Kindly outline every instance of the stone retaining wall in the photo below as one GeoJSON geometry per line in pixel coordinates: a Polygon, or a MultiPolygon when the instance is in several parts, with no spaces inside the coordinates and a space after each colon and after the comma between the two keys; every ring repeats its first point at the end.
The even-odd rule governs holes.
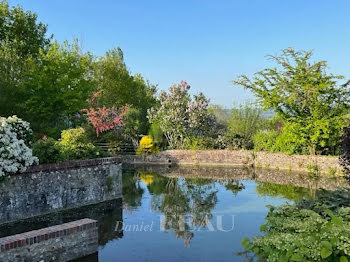
{"type": "Polygon", "coordinates": [[[11,176],[0,183],[0,224],[14,221],[40,215],[59,210],[78,207],[88,205],[122,197],[122,174],[121,165],[116,163],[117,159],[96,159],[96,160],[68,162],[56,165],[43,165],[34,167],[25,173],[11,176]]]}
{"type": "Polygon", "coordinates": [[[98,251],[98,240],[97,221],[90,219],[83,219],[80,220],[41,229],[24,233],[6,237],[0,239],[0,244],[1,248],[0,255],[0,261],[5,262],[16,262],[57,261],[68,261],[89,255],[98,251]]]}
{"type": "Polygon", "coordinates": [[[173,163],[181,165],[191,164],[204,165],[244,166],[249,166],[262,167],[271,169],[294,170],[292,171],[308,172],[310,166],[314,166],[317,165],[320,171],[324,174],[331,173],[335,170],[339,174],[342,169],[339,163],[338,157],[319,156],[315,157],[304,155],[289,155],[278,153],[257,152],[244,150],[235,151],[223,150],[167,150],[154,155],[144,156],[120,156],[122,162],[130,164],[146,163],[151,164],[168,164],[173,163]]]}

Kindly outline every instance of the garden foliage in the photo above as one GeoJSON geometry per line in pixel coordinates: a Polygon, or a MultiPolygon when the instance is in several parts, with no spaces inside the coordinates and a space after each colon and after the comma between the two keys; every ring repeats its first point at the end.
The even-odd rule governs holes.
{"type": "Polygon", "coordinates": [[[37,140],[33,145],[33,155],[37,156],[40,164],[57,163],[63,160],[61,154],[60,147],[57,141],[52,138],[48,138],[44,137],[44,138],[37,140]]]}
{"type": "Polygon", "coordinates": [[[343,127],[348,125],[347,116],[350,104],[350,93],[348,87],[349,81],[339,85],[338,80],[344,78],[342,76],[330,74],[326,71],[327,65],[326,61],[311,62],[312,51],[296,51],[289,48],[282,51],[282,56],[269,56],[277,65],[277,67],[265,69],[256,73],[252,79],[244,75],[240,76],[234,83],[250,90],[256,95],[264,109],[269,109],[274,110],[277,114],[286,124],[284,128],[288,129],[288,134],[297,138],[299,142],[307,146],[309,153],[335,154],[339,148],[343,127]]]}
{"type": "Polygon", "coordinates": [[[259,107],[255,105],[250,103],[246,103],[237,107],[234,107],[231,112],[230,118],[228,121],[228,127],[225,135],[233,142],[231,144],[232,148],[241,149],[239,148],[250,149],[254,149],[254,143],[253,138],[256,133],[267,126],[267,120],[263,118],[263,110],[259,107]]]}
{"type": "Polygon", "coordinates": [[[136,152],[137,155],[146,155],[150,154],[157,153],[159,152],[159,148],[155,145],[151,136],[143,136],[141,140],[140,139],[140,143],[139,147],[136,152]]]}
{"type": "Polygon", "coordinates": [[[334,192],[320,191],[317,195],[316,199],[303,200],[297,204],[288,204],[277,207],[271,207],[266,219],[267,223],[260,228],[264,235],[250,239],[244,239],[242,242],[246,249],[269,261],[347,261],[350,256],[350,204],[349,200],[350,192],[348,189],[342,189],[334,192]]]}
{"type": "Polygon", "coordinates": [[[18,172],[23,172],[30,166],[37,163],[38,159],[32,155],[31,143],[32,145],[32,131],[28,122],[23,121],[16,116],[6,118],[0,117],[0,176],[6,176],[4,175],[14,174],[18,172]]]}
{"type": "Polygon", "coordinates": [[[97,147],[90,142],[83,128],[77,128],[73,129],[65,130],[62,133],[61,138],[58,143],[62,156],[64,160],[87,159],[101,157],[102,152],[99,147],[97,147]]]}
{"type": "Polygon", "coordinates": [[[213,126],[215,120],[212,114],[209,113],[208,109],[209,101],[202,93],[195,95],[192,99],[189,93],[190,86],[183,80],[180,85],[174,85],[170,87],[169,93],[162,91],[159,97],[160,106],[157,108],[151,108],[148,113],[148,116],[150,123],[157,123],[163,132],[169,144],[170,148],[183,148],[186,138],[190,139],[193,137],[205,137],[213,126]]]}

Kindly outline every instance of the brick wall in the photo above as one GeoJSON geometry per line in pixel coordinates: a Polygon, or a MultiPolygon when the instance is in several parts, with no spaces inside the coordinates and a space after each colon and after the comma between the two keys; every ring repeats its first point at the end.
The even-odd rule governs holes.
{"type": "Polygon", "coordinates": [[[56,262],[67,261],[95,253],[98,249],[98,240],[97,221],[87,218],[63,224],[45,228],[11,236],[0,238],[0,261],[6,262],[58,261],[56,262]]]}

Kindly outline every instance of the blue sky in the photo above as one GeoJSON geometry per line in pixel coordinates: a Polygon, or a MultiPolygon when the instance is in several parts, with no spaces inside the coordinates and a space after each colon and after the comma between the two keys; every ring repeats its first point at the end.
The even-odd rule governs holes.
{"type": "Polygon", "coordinates": [[[118,46],[122,48],[128,68],[134,73],[140,73],[152,83],[157,84],[159,89],[166,89],[172,84],[185,79],[191,84],[193,93],[201,91],[211,98],[211,103],[218,103],[228,107],[235,103],[254,99],[251,93],[232,86],[231,81],[241,74],[251,75],[258,70],[273,65],[266,59],[265,54],[276,54],[279,50],[289,47],[306,50],[314,49],[316,59],[328,60],[330,71],[350,77],[349,69],[350,57],[349,47],[350,41],[350,1],[346,0],[254,0],[175,0],[171,1],[161,0],[41,0],[9,0],[11,5],[18,4],[37,13],[40,20],[49,25],[49,30],[59,42],[67,39],[80,38],[84,50],[89,50],[98,55],[103,55],[106,50],[118,46]]]}

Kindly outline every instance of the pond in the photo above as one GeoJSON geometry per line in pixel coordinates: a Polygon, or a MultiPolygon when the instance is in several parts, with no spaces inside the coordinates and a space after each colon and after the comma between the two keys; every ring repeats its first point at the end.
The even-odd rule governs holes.
{"type": "MultiPolygon", "coordinates": [[[[95,230],[97,237],[93,239],[91,247],[84,239],[80,240],[76,237],[58,242],[71,248],[70,254],[94,254],[75,261],[81,262],[150,261],[256,261],[250,255],[243,252],[242,239],[246,237],[253,237],[261,234],[259,228],[264,222],[269,209],[268,205],[278,206],[288,202],[292,203],[303,198],[314,198],[318,189],[323,188],[331,190],[346,186],[345,181],[329,178],[314,178],[307,175],[276,170],[205,166],[169,166],[164,165],[136,166],[122,166],[108,164],[69,170],[60,173],[61,181],[56,173],[32,174],[13,177],[2,184],[1,203],[2,221],[10,221],[0,223],[0,234],[1,238],[88,218],[99,221],[95,230]],[[76,253],[84,247],[89,251],[84,253],[76,253]],[[33,186],[40,184],[34,193],[33,186]],[[24,194],[12,194],[20,191],[24,194]],[[61,203],[61,208],[56,207],[61,203]]],[[[92,240],[87,233],[81,233],[86,241],[92,240]]],[[[0,261],[6,252],[1,252],[0,261]]],[[[70,259],[60,258],[60,262],[70,259]]],[[[57,249],[55,242],[52,248],[57,249]]]]}
{"type": "MultiPolygon", "coordinates": [[[[252,237],[260,234],[259,227],[263,223],[268,210],[267,205],[278,205],[306,198],[312,198],[319,183],[324,183],[331,187],[337,187],[337,181],[313,181],[309,179],[303,180],[305,174],[300,176],[288,174],[272,173],[274,179],[294,180],[294,185],[301,184],[305,187],[259,181],[259,177],[266,176],[260,172],[255,172],[248,170],[228,168],[194,168],[189,167],[178,169],[174,171],[137,168],[123,169],[123,189],[122,220],[114,221],[105,217],[98,222],[111,230],[116,230],[119,234],[99,246],[98,254],[77,261],[98,261],[102,262],[125,261],[250,261],[246,254],[242,253],[243,249],[241,242],[244,237],[252,237]]],[[[101,234],[109,234],[112,232],[105,232],[101,234]]]]}

